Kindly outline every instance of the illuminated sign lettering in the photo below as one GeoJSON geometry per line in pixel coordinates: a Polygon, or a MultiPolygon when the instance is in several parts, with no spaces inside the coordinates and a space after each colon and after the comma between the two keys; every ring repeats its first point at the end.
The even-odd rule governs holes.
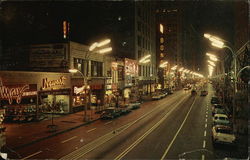
{"type": "Polygon", "coordinates": [[[19,104],[21,101],[23,94],[26,90],[29,90],[29,85],[25,85],[21,87],[12,87],[12,88],[5,86],[3,86],[1,77],[0,80],[0,101],[1,99],[8,100],[10,105],[11,104],[13,103],[13,100],[17,100],[15,101],[19,104]]]}
{"type": "Polygon", "coordinates": [[[85,88],[85,86],[79,87],[79,88],[75,86],[74,89],[74,94],[76,94],[76,95],[80,93],[83,93],[85,88]]]}
{"type": "Polygon", "coordinates": [[[62,76],[61,75],[60,79],[54,80],[49,81],[47,78],[43,79],[42,88],[42,89],[46,89],[54,86],[62,85],[66,84],[64,82],[65,79],[66,81],[66,77],[62,76]]]}

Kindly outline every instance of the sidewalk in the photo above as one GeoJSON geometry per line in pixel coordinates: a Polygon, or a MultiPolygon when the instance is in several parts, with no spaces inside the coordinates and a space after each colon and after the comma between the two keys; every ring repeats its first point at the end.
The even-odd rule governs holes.
{"type": "Polygon", "coordinates": [[[6,146],[12,150],[16,150],[20,148],[40,141],[57,135],[68,131],[79,127],[90,123],[94,121],[99,119],[100,115],[101,114],[95,114],[95,112],[90,110],[87,110],[87,116],[88,114],[91,118],[88,122],[84,122],[83,119],[84,111],[79,112],[59,117],[54,117],[53,120],[53,124],[57,127],[52,130],[47,126],[52,124],[52,120],[51,119],[40,121],[41,122],[22,123],[16,124],[18,123],[8,123],[3,125],[6,127],[6,146]]]}

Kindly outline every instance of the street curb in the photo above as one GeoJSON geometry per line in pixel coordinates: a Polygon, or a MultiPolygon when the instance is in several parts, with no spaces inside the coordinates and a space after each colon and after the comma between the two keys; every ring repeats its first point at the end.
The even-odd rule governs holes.
{"type": "Polygon", "coordinates": [[[15,150],[22,149],[20,148],[26,147],[28,146],[36,143],[50,138],[70,131],[81,127],[92,123],[100,119],[101,118],[97,118],[97,119],[84,123],[68,129],[62,130],[64,131],[57,132],[48,136],[35,140],[32,141],[28,143],[20,145],[21,146],[17,146],[11,149],[15,150]]]}

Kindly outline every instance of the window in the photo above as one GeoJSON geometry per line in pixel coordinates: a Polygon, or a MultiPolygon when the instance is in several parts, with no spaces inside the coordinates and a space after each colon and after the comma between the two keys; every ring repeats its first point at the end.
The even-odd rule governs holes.
{"type": "Polygon", "coordinates": [[[103,75],[102,72],[103,67],[101,66],[103,66],[102,62],[92,61],[91,62],[91,76],[96,77],[101,77],[103,75]]]}
{"type": "Polygon", "coordinates": [[[141,76],[141,70],[142,72],[141,67],[143,66],[139,65],[138,70],[139,68],[138,74],[139,72],[139,76],[141,76]]]}
{"type": "Polygon", "coordinates": [[[142,56],[142,51],[140,50],[138,50],[138,58],[139,60],[142,56]]]}
{"type": "Polygon", "coordinates": [[[162,36],[160,39],[160,43],[164,43],[164,38],[162,36]]]}
{"type": "Polygon", "coordinates": [[[163,58],[164,56],[164,54],[162,53],[160,53],[160,57],[163,58]]]}
{"type": "Polygon", "coordinates": [[[78,70],[83,73],[83,75],[87,76],[88,70],[88,64],[86,60],[78,58],[74,58],[74,68],[78,70]]]}
{"type": "Polygon", "coordinates": [[[118,79],[119,81],[124,80],[124,67],[120,65],[118,65],[118,79]]]}
{"type": "Polygon", "coordinates": [[[164,45],[160,45],[160,51],[163,51],[164,49],[164,45]]]}
{"type": "Polygon", "coordinates": [[[141,36],[138,36],[138,46],[141,46],[142,41],[141,36]]]}
{"type": "Polygon", "coordinates": [[[138,23],[138,31],[141,31],[142,25],[140,21],[138,21],[137,25],[138,23]]]}
{"type": "Polygon", "coordinates": [[[160,24],[160,32],[163,33],[164,28],[162,24],[160,24]]]}

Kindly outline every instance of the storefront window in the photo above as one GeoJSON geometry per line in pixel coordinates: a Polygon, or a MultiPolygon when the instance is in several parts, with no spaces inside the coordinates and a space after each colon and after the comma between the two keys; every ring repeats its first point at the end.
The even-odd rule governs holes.
{"type": "Polygon", "coordinates": [[[91,76],[94,77],[101,77],[102,76],[103,64],[102,62],[92,61],[91,62],[91,76]]]}
{"type": "Polygon", "coordinates": [[[41,93],[40,96],[40,103],[39,108],[40,112],[45,113],[64,113],[68,113],[69,111],[69,105],[70,107],[69,98],[69,91],[64,90],[62,91],[58,91],[52,92],[54,91],[45,92],[41,93]]]}

